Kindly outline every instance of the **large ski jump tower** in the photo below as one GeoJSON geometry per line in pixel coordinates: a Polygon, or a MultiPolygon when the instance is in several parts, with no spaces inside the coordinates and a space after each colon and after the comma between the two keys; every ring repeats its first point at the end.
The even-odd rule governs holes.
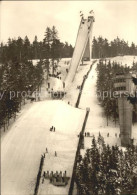
{"type": "Polygon", "coordinates": [[[84,19],[82,16],[78,31],[76,41],[74,50],[72,58],[70,64],[69,72],[64,82],[65,82],[66,86],[70,84],[74,79],[77,69],[81,62],[81,60],[91,60],[92,48],[92,36],[93,22],[95,21],[94,16],[90,15],[92,16],[88,16],[88,18],[84,19]]]}
{"type": "Polygon", "coordinates": [[[93,16],[88,16],[88,20],[87,18],[88,22],[90,22],[90,26],[88,28],[89,32],[88,33],[88,38],[84,53],[82,58],[83,60],[87,60],[90,61],[92,57],[92,36],[93,22],[95,21],[93,16]]]}
{"type": "Polygon", "coordinates": [[[67,75],[63,82],[64,83],[59,82],[57,83],[52,92],[52,96],[55,94],[60,94],[55,97],[58,98],[62,97],[64,95],[66,88],[72,87],[71,86],[71,85],[75,77],[76,72],[81,62],[81,61],[86,60],[90,61],[91,60],[92,50],[92,34],[93,24],[95,20],[93,15],[91,13],[86,19],[82,16],[79,27],[77,35],[76,41],[72,58],[70,64],[69,70],[67,75]],[[60,95],[61,93],[61,96],[60,95]]]}
{"type": "Polygon", "coordinates": [[[130,145],[131,143],[132,124],[132,118],[133,106],[128,99],[128,98],[130,95],[134,95],[135,91],[135,87],[136,88],[132,80],[132,74],[128,73],[130,74],[118,73],[120,74],[116,74],[116,76],[114,80],[114,87],[116,92],[117,90],[118,104],[119,117],[120,131],[121,145],[125,147],[126,146],[130,145]]]}

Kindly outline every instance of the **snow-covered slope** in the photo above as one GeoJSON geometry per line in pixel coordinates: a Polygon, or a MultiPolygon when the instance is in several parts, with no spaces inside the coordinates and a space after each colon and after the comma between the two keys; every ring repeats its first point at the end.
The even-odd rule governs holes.
{"type": "MultiPolygon", "coordinates": [[[[71,105],[75,105],[79,90],[75,88],[79,85],[81,85],[84,75],[88,72],[90,65],[89,61],[87,66],[80,66],[77,71],[75,79],[71,87],[63,101],[59,100],[53,100],[37,102],[33,102],[21,115],[15,122],[1,141],[1,195],[27,195],[33,194],[34,191],[35,181],[38,171],[41,154],[44,153],[47,147],[49,152],[46,156],[43,170],[62,171],[67,170],[67,174],[71,176],[74,158],[78,139],[77,135],[81,129],[85,114],[84,110],[86,107],[90,107],[90,112],[85,132],[89,132],[93,135],[98,136],[99,132],[105,137],[105,141],[111,145],[116,143],[119,144],[119,138],[115,136],[115,133],[119,134],[119,125],[117,121],[116,128],[113,121],[109,121],[108,127],[107,124],[106,119],[103,114],[103,108],[100,106],[96,96],[96,83],[97,77],[96,68],[97,62],[93,67],[85,84],[82,94],[80,104],[81,109],[77,109],[71,106],[71,105]],[[50,132],[49,129],[52,125],[56,127],[56,132],[50,132]],[[57,151],[57,157],[54,156],[55,151],[57,151]],[[109,131],[109,137],[106,136],[109,131]],[[69,100],[70,105],[67,104],[69,100]]],[[[39,191],[40,195],[53,194],[67,194],[69,185],[64,188],[53,187],[53,185],[49,184],[49,181],[45,181],[45,183],[41,185],[39,191]]],[[[137,123],[133,127],[133,133],[132,135],[135,139],[135,143],[137,143],[137,123]]],[[[91,145],[91,138],[85,138],[85,148],[89,148],[91,145]]],[[[127,58],[126,62],[131,63],[134,57],[129,55],[129,62],[127,58]]],[[[128,56],[124,57],[117,57],[117,60],[124,59],[128,56]]],[[[43,92],[47,88],[44,83],[43,92]]],[[[68,66],[62,64],[64,69],[68,66]]],[[[55,80],[50,82],[54,85],[55,80]]]]}
{"type": "MultiPolygon", "coordinates": [[[[90,132],[90,134],[96,136],[94,137],[98,137],[100,131],[101,135],[105,138],[106,143],[113,145],[117,144],[120,145],[119,132],[120,134],[119,124],[117,121],[116,127],[114,121],[110,120],[109,119],[108,126],[107,125],[107,120],[105,116],[104,117],[103,109],[99,104],[98,100],[97,99],[96,88],[97,74],[96,69],[97,63],[95,63],[92,69],[84,86],[80,103],[79,107],[83,109],[87,107],[87,104],[89,108],[90,106],[90,111],[86,127],[85,132],[90,132]],[[109,137],[107,137],[107,135],[109,132],[109,137]],[[117,138],[116,136],[115,134],[117,134],[117,138]]],[[[135,142],[136,145],[137,143],[137,122],[132,128],[132,137],[134,138],[135,142]]],[[[89,148],[91,145],[91,138],[87,138],[86,136],[85,141],[85,147],[89,148]]],[[[132,61],[132,57],[133,56],[129,57],[129,61],[132,61]]],[[[118,60],[119,60],[118,56],[117,59],[118,60]]]]}
{"type": "Polygon", "coordinates": [[[110,59],[111,62],[114,62],[112,61],[120,63],[122,65],[126,66],[130,66],[131,67],[133,63],[133,62],[137,62],[137,56],[130,56],[126,55],[128,56],[117,56],[112,58],[108,58],[106,59],[110,59]]]}
{"type": "Polygon", "coordinates": [[[35,183],[35,179],[37,175],[39,166],[40,158],[41,154],[45,152],[47,146],[50,156],[46,163],[47,167],[49,166],[51,169],[57,166],[53,160],[53,156],[56,149],[58,155],[57,162],[67,160],[67,167],[65,165],[65,168],[71,170],[73,166],[73,162],[75,154],[78,139],[77,135],[80,131],[85,115],[85,111],[74,108],[62,101],[43,101],[34,103],[22,116],[22,117],[17,120],[8,133],[2,140],[1,147],[1,191],[2,195],[22,195],[33,194],[35,183]],[[54,133],[49,130],[52,125],[56,127],[56,132],[54,133]]]}

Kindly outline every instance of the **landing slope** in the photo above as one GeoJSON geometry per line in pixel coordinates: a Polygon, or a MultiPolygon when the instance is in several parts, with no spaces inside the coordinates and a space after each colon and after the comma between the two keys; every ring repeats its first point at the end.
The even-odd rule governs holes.
{"type": "Polygon", "coordinates": [[[33,105],[22,116],[19,120],[16,121],[10,130],[7,134],[2,140],[1,147],[1,195],[22,195],[33,194],[36,176],[37,176],[40,159],[41,154],[45,152],[47,147],[51,156],[47,161],[49,167],[53,169],[54,165],[57,169],[51,157],[53,157],[56,149],[58,156],[58,161],[65,161],[65,168],[69,168],[70,172],[73,165],[73,160],[77,146],[78,137],[77,136],[81,129],[85,114],[85,111],[74,108],[62,101],[45,101],[33,103],[33,105]],[[56,132],[48,131],[52,125],[56,127],[56,132]]]}

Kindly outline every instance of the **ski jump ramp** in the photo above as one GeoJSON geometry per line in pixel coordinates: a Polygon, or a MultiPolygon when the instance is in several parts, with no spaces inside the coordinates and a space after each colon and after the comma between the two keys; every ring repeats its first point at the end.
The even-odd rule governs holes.
{"type": "Polygon", "coordinates": [[[71,61],[69,71],[67,76],[64,82],[65,82],[66,87],[73,81],[78,67],[79,66],[82,59],[87,58],[89,60],[91,59],[92,39],[92,30],[93,26],[94,18],[93,16],[89,16],[87,19],[83,19],[82,17],[79,27],[76,42],[75,47],[71,61]]]}
{"type": "Polygon", "coordinates": [[[85,20],[82,16],[78,31],[76,41],[74,50],[72,58],[70,64],[70,66],[68,74],[65,79],[63,83],[60,81],[56,83],[56,86],[54,86],[54,92],[62,92],[66,91],[66,89],[70,86],[73,81],[74,80],[77,69],[81,62],[81,60],[85,59],[90,61],[91,57],[92,49],[92,33],[93,23],[95,20],[94,21],[94,16],[88,16],[87,20],[86,18],[85,20]]]}

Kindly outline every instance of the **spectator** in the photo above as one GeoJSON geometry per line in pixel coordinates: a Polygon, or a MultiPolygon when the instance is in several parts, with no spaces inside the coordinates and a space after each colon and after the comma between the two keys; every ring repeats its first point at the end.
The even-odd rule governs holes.
{"type": "Polygon", "coordinates": [[[55,150],[55,157],[57,157],[57,152],[55,150]]]}

